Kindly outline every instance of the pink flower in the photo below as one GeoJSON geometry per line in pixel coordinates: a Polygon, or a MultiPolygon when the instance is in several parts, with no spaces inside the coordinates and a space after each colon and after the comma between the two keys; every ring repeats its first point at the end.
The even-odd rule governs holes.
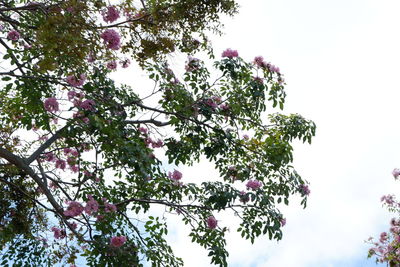
{"type": "Polygon", "coordinates": [[[396,180],[399,176],[400,174],[400,169],[396,168],[392,171],[392,174],[396,180]]]}
{"type": "Polygon", "coordinates": [[[383,243],[387,240],[388,236],[389,235],[385,232],[382,232],[380,235],[380,242],[383,243]]]}
{"type": "Polygon", "coordinates": [[[122,246],[127,240],[128,239],[124,236],[115,236],[113,237],[112,237],[110,241],[110,245],[117,248],[122,246]]]}
{"type": "Polygon", "coordinates": [[[86,110],[93,111],[94,109],[95,102],[93,100],[89,99],[88,99],[84,101],[80,104],[80,106],[81,108],[86,110]]]}
{"type": "Polygon", "coordinates": [[[393,205],[395,203],[394,196],[392,195],[386,195],[388,196],[383,196],[381,197],[381,201],[386,203],[388,205],[393,205]]]}
{"type": "Polygon", "coordinates": [[[224,111],[230,110],[229,109],[229,105],[225,103],[221,103],[223,104],[220,104],[219,108],[223,110],[224,111]]]}
{"type": "Polygon", "coordinates": [[[311,192],[308,186],[309,185],[302,184],[303,185],[300,185],[299,189],[301,194],[303,195],[301,196],[308,196],[310,193],[311,192]]]}
{"type": "Polygon", "coordinates": [[[281,220],[280,218],[280,222],[282,227],[286,225],[286,218],[282,218],[281,220]]]}
{"type": "Polygon", "coordinates": [[[143,127],[139,127],[138,130],[143,134],[147,134],[148,130],[148,129],[143,127]]]}
{"type": "Polygon", "coordinates": [[[76,224],[78,223],[74,222],[70,224],[71,228],[76,229],[78,225],[76,224]]]}
{"type": "Polygon", "coordinates": [[[111,70],[115,70],[117,67],[117,62],[113,60],[113,61],[108,62],[107,64],[107,68],[111,70]]]}
{"type": "Polygon", "coordinates": [[[72,149],[70,148],[65,148],[63,149],[64,155],[69,155],[67,154],[71,153],[72,149]]]}
{"type": "Polygon", "coordinates": [[[62,239],[66,237],[66,233],[65,230],[57,228],[58,227],[52,227],[51,230],[52,231],[54,232],[54,237],[57,239],[62,239]]]}
{"type": "Polygon", "coordinates": [[[107,9],[102,12],[102,15],[105,22],[111,23],[117,20],[120,16],[119,11],[113,6],[108,6],[107,9]]]}
{"type": "Polygon", "coordinates": [[[179,181],[182,177],[182,173],[177,170],[174,170],[173,173],[169,172],[168,175],[169,178],[175,181],[179,181]]]}
{"type": "Polygon", "coordinates": [[[75,157],[78,157],[79,156],[79,152],[76,150],[74,149],[70,151],[71,155],[75,157]]]}
{"type": "Polygon", "coordinates": [[[51,162],[56,160],[56,159],[55,155],[51,152],[47,153],[45,155],[45,160],[51,162]]]}
{"type": "Polygon", "coordinates": [[[130,64],[131,63],[129,59],[124,59],[126,60],[122,60],[120,63],[122,66],[122,68],[127,68],[130,64]]]}
{"type": "Polygon", "coordinates": [[[219,105],[215,102],[214,101],[212,98],[207,98],[209,99],[205,99],[204,102],[205,104],[213,109],[216,109],[218,106],[219,105]]]}
{"type": "Polygon", "coordinates": [[[247,189],[249,189],[256,190],[262,186],[262,182],[257,180],[249,180],[246,185],[247,189]]]}
{"type": "Polygon", "coordinates": [[[74,217],[81,215],[84,210],[83,206],[78,202],[74,201],[70,201],[67,210],[63,213],[65,216],[74,217]]]}
{"type": "Polygon", "coordinates": [[[265,62],[263,57],[262,56],[258,56],[254,58],[254,61],[253,61],[256,66],[262,68],[264,68],[268,65],[265,62]]]}
{"type": "Polygon", "coordinates": [[[56,168],[58,168],[64,170],[66,166],[66,162],[64,160],[58,159],[57,159],[55,164],[56,168]]]}
{"type": "Polygon", "coordinates": [[[13,30],[9,32],[8,31],[7,37],[9,40],[16,41],[20,38],[20,33],[17,31],[13,30]]]}
{"type": "Polygon", "coordinates": [[[52,97],[48,98],[44,101],[44,108],[49,112],[55,112],[59,111],[59,105],[56,98],[52,97]]]}
{"type": "Polygon", "coordinates": [[[213,229],[215,229],[217,226],[217,221],[214,216],[210,216],[207,218],[207,222],[206,220],[208,228],[213,229]]]}
{"type": "Polygon", "coordinates": [[[86,203],[85,209],[84,209],[87,214],[90,215],[97,212],[99,208],[99,205],[97,201],[90,195],[88,196],[89,200],[86,203]]]}
{"type": "Polygon", "coordinates": [[[121,44],[120,41],[120,35],[115,30],[111,29],[108,29],[104,31],[100,36],[102,38],[109,49],[116,50],[120,49],[121,44]]]}
{"type": "Polygon", "coordinates": [[[94,55],[91,53],[90,53],[87,58],[87,60],[89,63],[93,63],[96,59],[94,55]]]}
{"type": "Polygon", "coordinates": [[[199,69],[200,67],[200,60],[196,58],[194,58],[190,56],[189,56],[186,64],[185,69],[187,72],[191,72],[199,69]]]}
{"type": "Polygon", "coordinates": [[[78,173],[79,171],[79,167],[77,165],[74,165],[70,166],[71,171],[74,173],[78,173]]]}
{"type": "Polygon", "coordinates": [[[238,57],[238,53],[237,50],[233,50],[229,48],[227,49],[224,51],[223,50],[222,57],[226,57],[231,58],[238,57]]]}
{"type": "Polygon", "coordinates": [[[111,212],[115,212],[117,211],[117,207],[113,204],[107,203],[108,202],[104,203],[105,208],[105,212],[107,213],[111,212]]]}
{"type": "Polygon", "coordinates": [[[73,75],[67,76],[67,78],[65,79],[68,84],[74,87],[79,87],[83,85],[86,79],[86,75],[82,74],[80,74],[78,79],[77,77],[73,75]]]}
{"type": "Polygon", "coordinates": [[[144,141],[146,145],[147,146],[148,146],[154,142],[150,137],[146,137],[144,140],[144,141]]]}
{"type": "Polygon", "coordinates": [[[280,73],[280,71],[279,67],[278,67],[274,65],[270,65],[269,70],[272,72],[280,73]]]}
{"type": "Polygon", "coordinates": [[[68,99],[69,101],[70,99],[70,101],[75,98],[75,96],[78,94],[74,91],[70,91],[67,93],[68,99]]]}
{"type": "Polygon", "coordinates": [[[158,148],[162,147],[164,143],[163,142],[162,140],[158,139],[157,142],[152,142],[152,147],[154,148],[158,148]]]}

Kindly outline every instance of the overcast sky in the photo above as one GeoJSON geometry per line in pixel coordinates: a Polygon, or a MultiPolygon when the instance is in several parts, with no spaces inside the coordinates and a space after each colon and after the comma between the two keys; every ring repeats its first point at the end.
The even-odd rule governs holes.
{"type": "MultiPolygon", "coordinates": [[[[217,56],[226,48],[237,49],[242,57],[248,60],[259,55],[279,66],[286,78],[288,98],[285,113],[299,113],[317,123],[317,135],[312,145],[295,144],[295,166],[302,176],[310,182],[311,193],[307,209],[303,210],[295,199],[283,210],[287,219],[283,239],[278,243],[270,241],[265,237],[261,238],[253,245],[237,237],[234,226],[227,240],[230,253],[230,266],[273,267],[376,266],[373,260],[366,260],[369,245],[364,244],[364,240],[387,229],[389,219],[394,216],[381,207],[380,198],[383,194],[398,194],[400,184],[395,182],[391,174],[392,169],[400,166],[400,157],[398,151],[400,147],[398,99],[400,94],[399,67],[400,58],[399,17],[400,4],[398,0],[254,0],[250,1],[238,1],[241,5],[240,14],[232,19],[226,19],[225,36],[212,39],[217,56]]],[[[192,243],[185,237],[188,233],[179,222],[172,224],[170,239],[177,255],[183,257],[187,266],[210,266],[206,251],[192,243]]],[[[208,165],[204,163],[196,169],[184,169],[184,174],[191,179],[212,173],[208,165]]],[[[232,226],[232,218],[218,218],[221,226],[232,226]]]]}

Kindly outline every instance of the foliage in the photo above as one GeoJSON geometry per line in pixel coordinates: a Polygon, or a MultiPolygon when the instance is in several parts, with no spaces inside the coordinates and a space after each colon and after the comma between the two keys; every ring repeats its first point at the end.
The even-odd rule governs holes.
{"type": "Polygon", "coordinates": [[[310,143],[315,133],[315,125],[298,114],[285,115],[275,112],[285,106],[284,78],[278,68],[257,56],[252,63],[240,58],[237,51],[228,49],[209,69],[202,60],[192,57],[195,52],[206,51],[211,59],[215,57],[204,33],[220,33],[220,15],[234,15],[237,11],[236,2],[229,0],[155,0],[139,1],[127,0],[110,6],[104,1],[60,1],[44,0],[38,2],[4,1],[0,12],[1,30],[0,42],[4,68],[0,93],[0,168],[1,198],[0,223],[1,265],[13,262],[22,265],[53,265],[57,263],[74,265],[78,257],[84,257],[88,266],[137,266],[148,260],[154,266],[181,266],[183,260],[175,256],[165,237],[168,233],[167,219],[154,213],[154,206],[164,206],[166,211],[180,217],[189,228],[192,241],[207,249],[213,264],[226,266],[228,253],[225,248],[228,225],[217,220],[220,213],[231,211],[242,220],[236,231],[252,242],[261,234],[280,241],[285,220],[278,208],[281,202],[287,205],[292,194],[300,194],[304,207],[309,193],[308,185],[293,168],[292,141],[298,139],[310,143]],[[154,88],[143,95],[138,88],[115,82],[109,75],[118,67],[127,68],[131,60],[135,60],[154,83],[154,88]],[[179,170],[184,166],[190,166],[205,158],[214,164],[220,175],[197,183],[179,170]],[[189,54],[184,71],[171,70],[165,56],[174,51],[189,54]],[[174,169],[161,160],[165,156],[174,169]]]}
{"type": "MultiPolygon", "coordinates": [[[[374,246],[370,248],[368,254],[368,258],[375,257],[377,263],[386,263],[390,266],[399,266],[400,262],[400,256],[399,252],[400,246],[400,217],[390,219],[390,226],[389,231],[383,232],[380,235],[379,240],[375,240],[371,237],[366,241],[374,246]]],[[[387,207],[390,212],[394,212],[398,214],[400,211],[400,203],[396,199],[394,195],[384,195],[381,199],[383,205],[387,207]]],[[[394,169],[392,173],[396,181],[399,177],[400,173],[400,169],[394,169]]]]}

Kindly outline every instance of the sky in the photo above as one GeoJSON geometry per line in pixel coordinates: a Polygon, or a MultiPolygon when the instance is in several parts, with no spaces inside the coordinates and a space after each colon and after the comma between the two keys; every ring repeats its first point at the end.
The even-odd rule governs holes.
{"type": "MultiPolygon", "coordinates": [[[[337,0],[333,1],[313,0],[253,0],[249,1],[238,1],[241,6],[240,13],[233,18],[225,18],[225,36],[211,38],[217,56],[226,48],[237,49],[240,56],[248,60],[260,55],[280,68],[287,82],[287,101],[284,113],[298,113],[317,123],[317,134],[310,146],[295,142],[294,165],[299,173],[310,182],[311,193],[306,210],[301,208],[298,199],[292,198],[290,205],[281,209],[287,219],[283,239],[278,243],[262,237],[253,244],[240,238],[233,227],[227,239],[230,254],[229,267],[322,267],[337,266],[344,267],[377,266],[373,260],[366,259],[369,246],[363,242],[371,236],[377,237],[382,231],[388,229],[389,221],[394,215],[383,209],[379,198],[385,194],[398,194],[400,185],[391,175],[393,168],[400,167],[400,155],[397,151],[400,147],[398,115],[398,104],[400,93],[399,67],[400,57],[399,17],[400,2],[389,0],[337,0]]],[[[207,252],[187,238],[188,230],[176,219],[172,218],[169,238],[176,254],[184,259],[186,266],[197,267],[210,266],[207,252]]],[[[192,168],[182,169],[186,178],[199,179],[206,174],[208,178],[216,174],[205,161],[192,168]]],[[[220,226],[231,226],[236,218],[222,215],[218,220],[220,226]]]]}

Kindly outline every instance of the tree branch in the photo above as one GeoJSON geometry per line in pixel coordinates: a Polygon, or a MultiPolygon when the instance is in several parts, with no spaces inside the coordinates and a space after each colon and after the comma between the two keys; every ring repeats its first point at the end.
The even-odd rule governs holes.
{"type": "Polygon", "coordinates": [[[125,123],[128,124],[141,124],[150,123],[160,127],[169,125],[172,123],[168,122],[163,122],[152,119],[147,119],[149,120],[126,120],[125,123]]]}
{"type": "Polygon", "coordinates": [[[53,144],[57,139],[61,137],[60,133],[66,129],[69,125],[68,124],[59,130],[50,138],[44,143],[28,158],[27,158],[25,162],[29,165],[40,156],[40,154],[53,144]]]}
{"type": "Polygon", "coordinates": [[[58,203],[43,181],[23,159],[17,156],[5,149],[0,146],[0,156],[8,161],[23,171],[33,179],[42,191],[47,198],[50,203],[53,207],[55,211],[53,212],[57,215],[63,220],[68,227],[75,235],[79,240],[87,242],[89,241],[85,240],[83,236],[78,233],[67,221],[68,217],[65,217],[63,213],[63,209],[58,203]]]}

